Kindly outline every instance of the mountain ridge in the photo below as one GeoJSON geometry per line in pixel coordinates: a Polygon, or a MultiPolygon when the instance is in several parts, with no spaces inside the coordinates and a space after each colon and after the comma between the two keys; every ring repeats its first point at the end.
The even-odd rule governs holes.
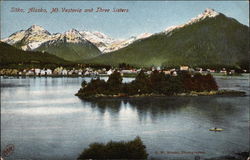
{"type": "Polygon", "coordinates": [[[202,14],[182,25],[180,25],[156,34],[144,39],[136,41],[132,44],[119,50],[95,58],[87,62],[88,63],[110,64],[117,65],[120,63],[125,63],[137,66],[163,66],[186,65],[200,66],[205,65],[226,65],[239,66],[249,60],[248,51],[248,31],[249,27],[242,24],[232,18],[227,17],[223,14],[207,9],[202,14]]]}
{"type": "Polygon", "coordinates": [[[90,31],[82,30],[84,31],[79,31],[73,28],[63,33],[54,33],[52,34],[39,25],[32,25],[32,26],[25,30],[21,30],[16,32],[12,34],[8,37],[1,40],[2,41],[9,44],[14,46],[23,50],[34,50],[41,46],[44,43],[55,40],[59,37],[72,30],[74,30],[80,33],[81,34],[81,38],[86,40],[92,43],[103,53],[108,53],[122,48],[132,43],[136,40],[145,38],[152,35],[153,34],[147,33],[143,33],[136,36],[132,36],[126,39],[115,39],[101,32],[95,31],[90,31]]]}

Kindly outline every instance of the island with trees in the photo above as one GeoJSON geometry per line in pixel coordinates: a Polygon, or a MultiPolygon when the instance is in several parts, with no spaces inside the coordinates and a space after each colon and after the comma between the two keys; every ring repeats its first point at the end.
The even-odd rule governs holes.
{"type": "Polygon", "coordinates": [[[213,76],[210,74],[193,73],[181,71],[174,75],[166,75],[164,72],[155,70],[149,75],[145,74],[143,69],[135,78],[132,82],[127,83],[123,83],[121,74],[118,71],[114,71],[109,77],[107,81],[97,78],[93,79],[88,83],[85,81],[82,82],[82,86],[76,95],[77,96],[84,99],[85,98],[111,97],[115,98],[120,97],[134,97],[157,96],[197,96],[216,95],[239,96],[244,96],[245,92],[229,90],[218,90],[218,86],[213,76]]]}

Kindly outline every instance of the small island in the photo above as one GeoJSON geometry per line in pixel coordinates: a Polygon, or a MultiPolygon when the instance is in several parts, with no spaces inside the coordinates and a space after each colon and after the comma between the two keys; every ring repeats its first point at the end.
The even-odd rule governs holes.
{"type": "Polygon", "coordinates": [[[142,69],[132,82],[126,83],[122,83],[122,77],[120,73],[116,71],[110,75],[107,81],[103,80],[99,78],[93,79],[88,83],[85,81],[82,82],[82,86],[76,95],[81,98],[107,98],[137,97],[170,96],[209,96],[213,95],[236,96],[244,96],[245,92],[229,90],[218,90],[218,86],[213,76],[210,74],[193,73],[185,71],[180,71],[176,74],[170,75],[166,75],[163,71],[154,70],[150,75],[146,75],[142,69]]]}

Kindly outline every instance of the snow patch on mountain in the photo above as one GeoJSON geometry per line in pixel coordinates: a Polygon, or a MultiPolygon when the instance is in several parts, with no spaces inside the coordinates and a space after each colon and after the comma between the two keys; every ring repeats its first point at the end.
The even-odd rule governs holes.
{"type": "Polygon", "coordinates": [[[118,50],[119,49],[123,48],[129,45],[138,40],[140,40],[148,37],[152,35],[151,33],[145,33],[141,34],[137,36],[132,36],[128,39],[123,40],[119,40],[115,41],[104,49],[103,52],[106,53],[118,50]]]}
{"type": "Polygon", "coordinates": [[[3,39],[2,41],[7,43],[11,45],[12,45],[20,41],[24,38],[25,34],[25,30],[21,30],[19,31],[18,31],[14,33],[7,38],[3,39]]]}
{"type": "Polygon", "coordinates": [[[87,41],[81,33],[75,29],[72,29],[68,31],[61,35],[60,38],[62,38],[66,41],[64,42],[73,43],[78,43],[85,42],[87,41]]]}
{"type": "Polygon", "coordinates": [[[207,8],[206,10],[205,8],[205,11],[194,18],[193,18],[186,23],[181,25],[175,26],[171,26],[165,29],[164,33],[166,34],[170,34],[173,30],[185,27],[186,26],[199,22],[207,18],[213,18],[219,15],[220,15],[220,13],[215,11],[216,10],[207,8]]]}
{"type": "Polygon", "coordinates": [[[38,25],[32,25],[31,27],[27,29],[28,34],[29,33],[40,34],[46,34],[50,35],[50,33],[42,27],[38,25]]]}
{"type": "Polygon", "coordinates": [[[107,46],[108,46],[115,42],[116,40],[100,32],[96,31],[92,32],[88,31],[80,31],[80,32],[83,36],[84,37],[89,41],[98,47],[101,52],[103,52],[107,46]]]}

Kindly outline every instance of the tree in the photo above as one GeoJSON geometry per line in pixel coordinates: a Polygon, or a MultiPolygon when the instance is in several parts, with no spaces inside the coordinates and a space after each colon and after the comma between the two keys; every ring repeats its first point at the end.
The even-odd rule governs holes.
{"type": "Polygon", "coordinates": [[[148,76],[147,77],[142,69],[139,74],[138,74],[133,82],[134,86],[139,94],[147,93],[151,93],[152,91],[150,86],[150,82],[148,76]]]}
{"type": "Polygon", "coordinates": [[[203,85],[205,86],[204,89],[208,91],[214,90],[218,90],[218,86],[215,80],[211,74],[207,74],[206,76],[205,74],[203,81],[203,85]]]}
{"type": "Polygon", "coordinates": [[[83,82],[81,84],[82,88],[85,88],[87,85],[87,83],[84,79],[83,82]]]}
{"type": "Polygon", "coordinates": [[[125,63],[121,63],[117,66],[121,69],[131,69],[134,68],[130,65],[125,63]]]}
{"type": "Polygon", "coordinates": [[[89,145],[89,148],[85,149],[84,150],[80,155],[78,158],[78,160],[85,159],[147,159],[148,155],[146,151],[146,146],[145,146],[140,138],[141,137],[136,137],[134,140],[126,142],[122,141],[118,142],[111,141],[106,144],[100,143],[94,143],[89,145]]]}
{"type": "Polygon", "coordinates": [[[166,77],[164,73],[163,72],[159,72],[156,70],[154,71],[150,74],[149,80],[150,78],[150,84],[153,92],[158,94],[162,94],[162,88],[163,90],[162,86],[163,88],[166,84],[165,85],[166,79],[166,77]]]}
{"type": "Polygon", "coordinates": [[[109,90],[111,93],[112,94],[116,94],[120,92],[122,87],[122,78],[120,73],[116,71],[114,72],[110,75],[108,80],[107,83],[109,90]]]}

